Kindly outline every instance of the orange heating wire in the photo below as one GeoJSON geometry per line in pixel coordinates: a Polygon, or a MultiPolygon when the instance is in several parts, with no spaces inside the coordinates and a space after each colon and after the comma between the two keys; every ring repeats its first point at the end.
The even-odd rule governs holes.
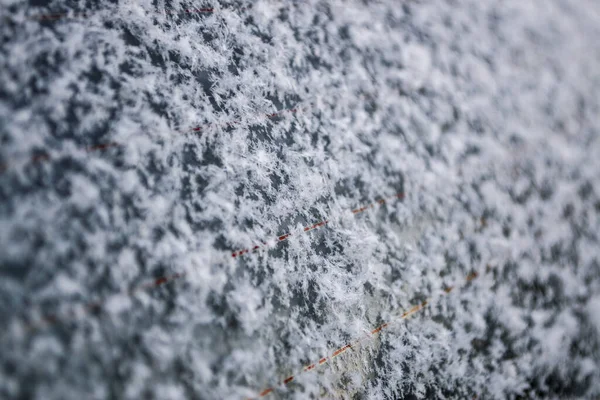
{"type": "MultiPolygon", "coordinates": [[[[254,245],[253,247],[235,251],[231,254],[233,258],[235,258],[258,250],[285,241],[292,236],[302,233],[306,233],[324,226],[330,222],[329,220],[323,220],[310,226],[304,227],[301,231],[288,233],[279,236],[270,242],[263,242],[259,245],[254,245]]],[[[377,205],[383,205],[394,199],[404,199],[404,193],[399,193],[386,199],[381,199],[375,202],[359,208],[351,210],[351,214],[358,214],[373,208],[377,205]]]]}
{"type": "MultiPolygon", "coordinates": [[[[247,399],[252,400],[265,397],[274,392],[277,387],[285,387],[296,379],[301,375],[312,371],[325,364],[329,361],[349,350],[357,347],[364,342],[374,339],[378,335],[385,329],[390,327],[394,324],[399,322],[424,309],[432,299],[428,299],[406,311],[397,317],[389,320],[389,321],[378,326],[372,330],[363,337],[355,341],[345,345],[333,351],[330,356],[322,357],[318,362],[310,364],[304,367],[295,374],[287,377],[276,385],[264,389],[252,398],[247,399]]],[[[476,272],[472,272],[465,277],[465,282],[470,283],[481,275],[476,272]]],[[[453,292],[454,286],[449,286],[441,292],[443,296],[453,292]]]]}
{"type": "MultiPolygon", "coordinates": [[[[307,106],[310,100],[306,100],[298,103],[293,107],[268,114],[260,113],[254,116],[264,116],[268,119],[273,119],[281,116],[287,113],[297,114],[304,110],[310,109],[307,106]]],[[[210,128],[219,127],[229,127],[240,124],[241,120],[234,120],[234,121],[217,124],[207,124],[190,128],[183,131],[176,131],[173,133],[181,134],[200,133],[206,131],[210,128]]],[[[107,150],[120,147],[125,145],[125,143],[114,142],[107,142],[85,147],[85,151],[89,153],[106,151],[107,150]]],[[[39,163],[51,160],[51,155],[46,152],[29,158],[29,162],[34,163],[39,163]]],[[[10,163],[0,164],[0,175],[10,169],[10,163]]],[[[353,211],[353,213],[358,213],[363,211],[367,208],[364,207],[353,211]]],[[[360,94],[359,97],[364,98],[369,96],[366,94],[360,94]]],[[[309,230],[313,228],[305,228],[309,230]]],[[[318,226],[312,227],[317,228],[318,226]]]]}
{"type": "MultiPolygon", "coordinates": [[[[143,291],[150,290],[185,277],[186,272],[171,275],[159,277],[138,286],[129,291],[120,293],[115,295],[127,295],[132,296],[143,291]]],[[[47,314],[41,317],[37,323],[27,324],[27,330],[35,330],[40,329],[46,325],[52,325],[61,321],[65,321],[76,317],[75,309],[71,309],[62,316],[55,314],[47,314]]],[[[102,309],[104,303],[106,303],[107,299],[97,301],[85,304],[83,307],[84,312],[94,312],[102,309]]],[[[380,200],[365,207],[359,208],[363,211],[374,207],[374,204],[384,204],[393,198],[404,199],[404,193],[400,193],[386,200],[380,200]]],[[[309,227],[305,228],[303,232],[307,232],[319,226],[323,226],[322,221],[309,227]]],[[[285,236],[284,240],[292,234],[287,234],[279,237],[280,238],[285,236]]],[[[356,215],[355,209],[351,212],[356,215]]]]}
{"type": "MultiPolygon", "coordinates": [[[[112,296],[127,295],[132,296],[138,293],[156,288],[186,276],[186,272],[169,275],[160,277],[142,284],[128,291],[119,293],[112,296]]],[[[76,317],[77,315],[74,307],[61,316],[54,314],[47,314],[42,316],[38,322],[26,324],[26,329],[30,331],[38,330],[46,326],[56,324],[60,322],[65,322],[76,317]]],[[[97,312],[101,310],[108,299],[104,299],[82,305],[82,309],[84,313],[97,312]]]]}
{"type": "MultiPolygon", "coordinates": [[[[234,121],[220,124],[208,124],[201,126],[197,126],[181,132],[175,132],[180,134],[197,133],[205,131],[212,127],[228,127],[239,124],[239,119],[234,121]]],[[[114,148],[124,146],[124,143],[114,142],[107,142],[85,147],[85,151],[89,153],[105,151],[114,148]]],[[[258,116],[263,115],[270,119],[271,119],[281,116],[286,113],[296,113],[300,111],[303,103],[298,103],[295,107],[281,110],[277,112],[269,114],[257,114],[258,116]]],[[[32,163],[39,163],[51,160],[51,157],[47,152],[33,157],[28,160],[32,163]]],[[[9,169],[10,165],[7,163],[3,164],[0,164],[0,173],[2,173],[9,169]]]]}

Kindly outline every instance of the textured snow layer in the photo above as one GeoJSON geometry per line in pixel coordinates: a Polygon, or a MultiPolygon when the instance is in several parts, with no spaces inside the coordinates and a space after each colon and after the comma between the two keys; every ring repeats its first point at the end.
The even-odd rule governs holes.
{"type": "Polygon", "coordinates": [[[0,318],[0,397],[44,399],[230,399],[252,397],[273,386],[269,396],[300,399],[321,397],[385,399],[418,397],[600,397],[600,3],[591,0],[421,1],[259,1],[197,4],[175,0],[75,1],[0,0],[0,318]],[[428,298],[435,299],[427,307],[327,364],[282,386],[277,383],[428,298]],[[473,271],[488,272],[446,296],[438,295],[473,271]],[[353,215],[354,210],[400,193],[405,195],[353,215]],[[258,244],[260,250],[231,257],[258,244]],[[326,219],[328,224],[303,231],[326,219]]]}

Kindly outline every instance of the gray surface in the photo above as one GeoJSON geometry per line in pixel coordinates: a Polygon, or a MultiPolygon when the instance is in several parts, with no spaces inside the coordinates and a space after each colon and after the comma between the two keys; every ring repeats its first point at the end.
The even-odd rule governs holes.
{"type": "Polygon", "coordinates": [[[307,373],[271,395],[287,398],[350,397],[375,399],[425,397],[600,397],[600,246],[600,141],[600,5],[592,1],[316,2],[216,3],[214,13],[173,13],[190,7],[181,2],[53,2],[49,5],[3,0],[0,15],[0,162],[7,167],[0,175],[0,397],[48,399],[116,398],[221,399],[251,397],[432,295],[432,305],[328,366],[307,373]],[[230,254],[289,232],[295,232],[288,240],[240,258],[230,254]],[[441,289],[489,266],[491,270],[459,291],[438,299],[441,289]],[[353,216],[352,210],[404,191],[406,197],[353,216]],[[137,290],[158,278],[182,273],[186,276],[147,290],[137,290]],[[35,17],[67,10],[75,14],[52,21],[35,17]],[[328,226],[303,234],[303,228],[328,218],[328,226]],[[115,142],[120,146],[98,151],[89,147],[115,142]],[[269,118],[265,115],[294,107],[298,110],[269,118]]]}

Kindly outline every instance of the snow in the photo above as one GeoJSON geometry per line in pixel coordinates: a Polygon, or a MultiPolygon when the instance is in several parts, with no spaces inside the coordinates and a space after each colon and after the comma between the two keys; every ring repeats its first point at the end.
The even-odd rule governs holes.
{"type": "Polygon", "coordinates": [[[598,331],[600,333],[600,296],[595,296],[590,299],[587,306],[587,312],[590,321],[593,325],[598,331]]]}
{"type": "Polygon", "coordinates": [[[0,333],[0,397],[57,399],[106,398],[213,399],[263,397],[417,398],[600,397],[600,143],[600,42],[600,5],[591,0],[393,2],[319,1],[223,1],[202,5],[176,0],[122,2],[73,0],[49,3],[2,0],[0,20],[0,311],[7,328],[0,333]],[[428,304],[404,319],[401,315],[428,300],[428,304]],[[370,332],[388,321],[390,325],[376,334],[370,332]],[[333,357],[350,342],[357,345],[333,357]]]}

